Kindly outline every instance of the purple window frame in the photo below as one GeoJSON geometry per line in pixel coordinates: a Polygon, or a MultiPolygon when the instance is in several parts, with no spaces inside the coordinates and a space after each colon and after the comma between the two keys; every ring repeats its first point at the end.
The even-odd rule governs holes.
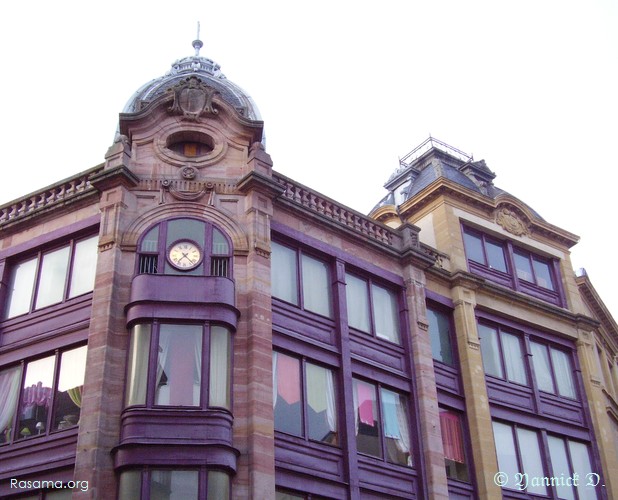
{"type": "Polygon", "coordinates": [[[74,263],[76,252],[76,245],[81,242],[97,236],[97,234],[82,234],[66,240],[63,240],[61,244],[41,248],[34,252],[30,252],[20,255],[19,259],[11,260],[7,266],[8,270],[6,279],[12,282],[12,273],[16,266],[34,259],[36,259],[36,263],[29,306],[27,311],[21,313],[8,316],[8,305],[10,298],[9,290],[6,291],[4,299],[4,309],[2,319],[7,320],[23,316],[62,304],[92,292],[92,290],[87,291],[75,296],[70,296],[72,279],[74,271],[74,263]],[[69,248],[69,252],[67,266],[63,287],[62,300],[37,307],[37,302],[44,256],[64,248],[69,248]]]}
{"type": "MultiPolygon", "coordinates": [[[[228,331],[231,347],[233,343],[233,331],[227,326],[207,322],[191,323],[184,323],[165,320],[155,320],[151,322],[139,322],[135,324],[150,325],[150,342],[148,354],[146,392],[146,404],[127,404],[126,400],[129,381],[130,360],[127,361],[127,382],[123,399],[124,409],[138,407],[158,410],[165,409],[180,409],[184,410],[199,409],[222,409],[231,413],[233,406],[233,382],[232,378],[233,370],[233,353],[231,348],[228,359],[229,389],[228,399],[230,404],[229,408],[209,405],[209,399],[211,332],[211,326],[221,326],[228,331]],[[155,404],[157,366],[158,362],[160,330],[161,325],[189,325],[201,327],[202,331],[201,337],[202,341],[200,384],[200,392],[199,405],[184,405],[180,406],[155,404]]],[[[131,351],[127,348],[127,357],[131,351]]],[[[129,342],[133,342],[132,337],[129,342]]]]}
{"type": "MultiPolygon", "coordinates": [[[[446,362],[433,356],[433,347],[432,350],[432,356],[434,361],[446,366],[457,369],[459,365],[457,353],[455,348],[456,344],[454,341],[453,335],[455,331],[453,319],[452,310],[438,305],[433,302],[428,301],[426,305],[427,310],[432,312],[438,315],[442,315],[448,322],[448,327],[447,337],[448,347],[450,352],[451,362],[449,363],[446,362]]],[[[431,324],[428,325],[428,332],[430,337],[430,341],[432,341],[433,335],[431,329],[431,324]]],[[[440,332],[438,332],[438,339],[441,340],[440,332]]]]}
{"type": "Polygon", "coordinates": [[[280,301],[302,310],[310,314],[315,314],[326,318],[333,319],[334,315],[334,307],[332,290],[333,274],[332,265],[330,259],[322,257],[301,247],[290,245],[275,238],[273,243],[295,253],[296,292],[296,302],[290,302],[282,298],[273,295],[273,299],[280,301]],[[329,313],[325,314],[306,308],[305,305],[303,281],[303,255],[320,262],[326,266],[327,270],[327,285],[329,292],[329,313]]]}
{"type": "MultiPolygon", "coordinates": [[[[338,405],[339,399],[338,393],[337,374],[336,369],[324,365],[304,356],[300,357],[288,354],[279,350],[273,350],[274,353],[292,358],[298,362],[299,371],[300,411],[300,426],[301,434],[292,434],[275,428],[275,431],[301,439],[305,441],[309,441],[317,444],[337,447],[341,447],[341,443],[339,417],[340,414],[338,405]],[[334,410],[334,417],[336,421],[336,438],[335,442],[331,443],[321,440],[313,439],[309,436],[310,432],[309,426],[308,407],[309,406],[307,380],[307,365],[308,363],[330,371],[333,377],[334,392],[333,396],[334,410]]],[[[277,382],[273,376],[273,383],[277,382]]]]}
{"type": "Polygon", "coordinates": [[[233,245],[225,231],[208,221],[191,217],[175,217],[158,222],[147,228],[139,239],[137,247],[137,255],[134,274],[188,275],[233,277],[233,258],[233,245]],[[197,244],[201,249],[203,254],[200,263],[192,269],[185,271],[172,267],[167,258],[168,249],[175,243],[182,240],[187,240],[197,244]],[[168,242],[168,227],[170,222],[183,220],[196,222],[204,225],[204,232],[198,234],[190,231],[168,242]],[[213,252],[214,230],[218,230],[226,240],[228,247],[228,253],[222,254],[213,252]],[[156,251],[141,250],[142,243],[150,231],[158,227],[157,247],[156,251]],[[143,271],[144,259],[149,259],[154,265],[154,271],[151,266],[149,271],[143,271]],[[215,267],[226,270],[223,274],[213,272],[215,267]],[[220,264],[219,261],[226,261],[220,264]]]}
{"type": "MultiPolygon", "coordinates": [[[[75,345],[67,346],[60,349],[30,358],[21,361],[21,369],[19,390],[17,395],[18,399],[13,417],[13,420],[9,428],[11,431],[11,439],[1,443],[0,446],[9,446],[12,444],[33,440],[44,439],[52,435],[65,432],[77,428],[78,423],[73,424],[61,429],[58,428],[54,429],[54,420],[56,413],[58,403],[57,399],[59,382],[61,373],[61,360],[64,353],[77,349],[86,345],[83,343],[75,345]],[[54,366],[52,376],[52,383],[51,392],[49,398],[49,408],[47,412],[45,424],[45,430],[39,434],[21,438],[15,438],[19,433],[19,428],[20,415],[23,410],[23,404],[24,384],[26,379],[28,364],[54,356],[54,366]]],[[[2,367],[2,369],[14,368],[15,364],[10,366],[2,367]]]]}
{"type": "Polygon", "coordinates": [[[559,259],[545,257],[516,246],[509,240],[498,240],[479,231],[462,224],[462,233],[469,271],[479,275],[489,280],[511,288],[516,291],[532,296],[561,307],[565,307],[566,301],[560,278],[559,259]],[[487,241],[502,248],[506,264],[506,272],[493,268],[489,264],[486,247],[487,241]],[[528,259],[534,281],[528,281],[518,277],[515,261],[515,254],[528,259]],[[484,263],[471,259],[469,247],[465,243],[466,235],[480,239],[484,258],[484,263]],[[552,288],[544,287],[538,284],[538,280],[535,273],[534,262],[538,262],[548,267],[552,288]]]}
{"type": "MultiPolygon", "coordinates": [[[[369,311],[369,331],[364,331],[349,324],[349,316],[348,319],[348,325],[350,329],[363,335],[368,335],[379,341],[388,342],[402,347],[402,327],[405,323],[402,319],[402,305],[401,290],[396,290],[390,285],[363,273],[357,272],[356,269],[346,266],[346,276],[349,275],[366,283],[366,288],[367,300],[369,311]],[[396,341],[377,334],[376,317],[376,312],[374,302],[374,286],[384,289],[393,296],[397,310],[395,319],[396,323],[396,333],[397,337],[396,341]]],[[[347,287],[346,290],[346,299],[348,299],[347,294],[347,287]]]]}

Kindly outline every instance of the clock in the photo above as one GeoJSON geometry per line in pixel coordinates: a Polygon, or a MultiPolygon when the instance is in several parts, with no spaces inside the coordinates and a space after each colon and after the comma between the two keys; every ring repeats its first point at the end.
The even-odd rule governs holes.
{"type": "Polygon", "coordinates": [[[180,240],[170,245],[167,256],[171,265],[180,270],[186,271],[194,269],[201,263],[203,255],[199,245],[190,240],[180,240]]]}

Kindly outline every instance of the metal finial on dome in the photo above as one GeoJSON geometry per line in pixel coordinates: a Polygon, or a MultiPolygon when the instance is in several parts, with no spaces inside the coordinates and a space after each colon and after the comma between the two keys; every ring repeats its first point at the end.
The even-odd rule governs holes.
{"type": "Polygon", "coordinates": [[[197,25],[197,38],[192,43],[192,45],[195,50],[195,57],[199,57],[199,52],[202,47],[203,47],[203,43],[200,39],[200,24],[198,20],[197,25]]]}

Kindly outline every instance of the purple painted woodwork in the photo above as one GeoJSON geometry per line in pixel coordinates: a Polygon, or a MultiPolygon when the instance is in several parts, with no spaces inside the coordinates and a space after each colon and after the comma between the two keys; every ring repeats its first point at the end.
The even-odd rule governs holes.
{"type": "Polygon", "coordinates": [[[200,321],[210,320],[225,323],[235,330],[239,314],[235,306],[235,300],[234,281],[228,278],[209,276],[184,276],[156,274],[142,274],[134,277],[132,282],[130,302],[126,307],[128,325],[140,319],[150,320],[153,318],[191,320],[200,321]]]}
{"type": "Polygon", "coordinates": [[[414,499],[420,496],[418,480],[415,470],[407,467],[387,463],[365,456],[360,455],[359,458],[359,466],[358,477],[361,488],[365,488],[374,492],[379,492],[388,495],[395,495],[399,498],[414,499]]]}
{"type": "Polygon", "coordinates": [[[337,341],[335,325],[333,320],[302,310],[298,307],[273,298],[273,324],[278,326],[279,331],[284,331],[289,335],[311,342],[320,342],[327,345],[336,346],[338,342],[337,341]],[[288,325],[293,325],[293,328],[288,328],[288,325]]]}
{"type": "Polygon", "coordinates": [[[459,371],[452,367],[433,359],[435,378],[436,376],[436,384],[439,388],[453,393],[454,394],[461,395],[463,391],[461,385],[459,371]]]}
{"type": "Polygon", "coordinates": [[[207,410],[179,408],[154,408],[150,409],[133,407],[124,411],[122,415],[120,444],[115,448],[115,467],[120,468],[133,465],[168,465],[172,463],[180,466],[206,464],[217,465],[235,471],[238,452],[232,447],[232,431],[233,417],[229,412],[221,410],[207,410]]]}
{"type": "Polygon", "coordinates": [[[342,450],[338,447],[325,445],[304,440],[305,439],[276,432],[276,456],[275,463],[276,467],[281,467],[287,470],[307,474],[310,470],[312,476],[316,478],[338,481],[345,481],[345,471],[342,450]]]}

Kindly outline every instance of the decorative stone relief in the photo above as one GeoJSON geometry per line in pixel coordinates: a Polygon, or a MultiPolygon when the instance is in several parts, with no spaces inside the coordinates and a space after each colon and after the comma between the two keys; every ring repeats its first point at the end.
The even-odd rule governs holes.
{"type": "Polygon", "coordinates": [[[168,110],[171,114],[178,115],[182,115],[184,119],[194,121],[199,121],[200,117],[206,114],[217,114],[218,112],[213,106],[212,100],[217,91],[213,88],[206,85],[196,76],[191,76],[178,84],[171,89],[174,94],[174,101],[172,105],[168,110]]]}
{"type": "Polygon", "coordinates": [[[521,236],[529,233],[529,230],[527,226],[518,215],[515,211],[503,206],[495,211],[495,218],[496,222],[507,231],[517,236],[521,236]]]}

